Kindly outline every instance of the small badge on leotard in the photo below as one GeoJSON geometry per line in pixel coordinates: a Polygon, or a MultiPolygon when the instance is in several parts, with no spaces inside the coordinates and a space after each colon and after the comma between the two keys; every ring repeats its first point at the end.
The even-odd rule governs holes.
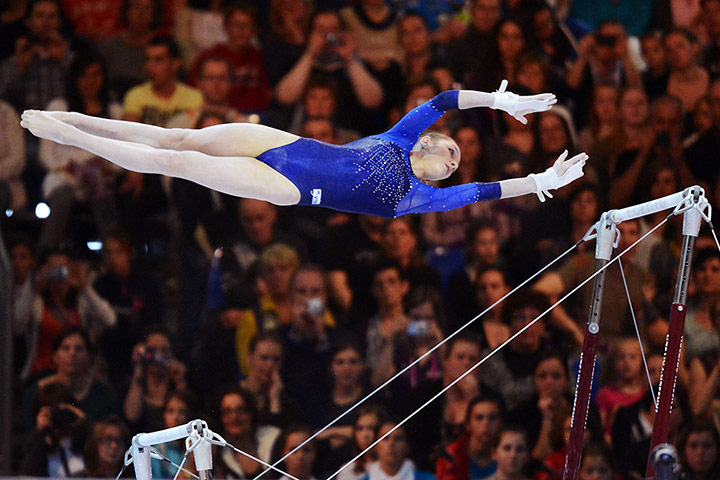
{"type": "Polygon", "coordinates": [[[318,205],[321,203],[322,191],[321,189],[312,189],[311,192],[312,198],[312,202],[311,200],[312,205],[318,205]]]}

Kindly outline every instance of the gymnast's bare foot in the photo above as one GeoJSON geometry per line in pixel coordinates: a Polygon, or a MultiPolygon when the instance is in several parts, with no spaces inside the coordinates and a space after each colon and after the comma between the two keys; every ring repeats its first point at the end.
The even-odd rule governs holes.
{"type": "Polygon", "coordinates": [[[69,138],[67,134],[68,129],[72,127],[52,117],[46,112],[38,110],[25,110],[21,117],[21,126],[28,129],[35,137],[51,140],[63,144],[67,144],[69,138]]]}

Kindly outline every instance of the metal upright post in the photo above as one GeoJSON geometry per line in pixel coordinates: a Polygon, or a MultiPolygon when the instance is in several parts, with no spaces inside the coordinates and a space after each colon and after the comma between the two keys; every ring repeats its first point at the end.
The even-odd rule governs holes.
{"type": "Polygon", "coordinates": [[[610,220],[610,214],[606,211],[594,228],[598,230],[596,236],[596,272],[600,271],[593,281],[592,297],[580,360],[580,364],[571,421],[571,428],[563,480],[576,480],[579,472],[585,428],[588,412],[598,343],[599,323],[601,311],[605,276],[607,269],[602,270],[610,261],[614,242],[618,234],[617,228],[614,222],[610,220]]]}
{"type": "MultiPolygon", "coordinates": [[[[666,443],[668,434],[669,422],[677,379],[687,306],[686,302],[691,263],[695,244],[703,217],[702,210],[707,204],[703,191],[698,187],[693,187],[692,205],[685,210],[683,221],[683,237],[681,257],[674,296],[670,314],[668,332],[666,336],[665,355],[662,368],[658,402],[653,429],[650,451],[658,445],[666,443]]],[[[651,459],[648,459],[646,474],[647,479],[654,477],[654,469],[651,459]]]]}

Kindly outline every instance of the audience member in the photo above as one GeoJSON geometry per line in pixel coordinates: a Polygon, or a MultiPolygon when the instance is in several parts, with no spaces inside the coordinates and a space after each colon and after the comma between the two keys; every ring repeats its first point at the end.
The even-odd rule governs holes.
{"type": "Polygon", "coordinates": [[[698,40],[692,32],[683,28],[676,28],[665,34],[664,41],[667,59],[670,68],[667,87],[667,93],[680,99],[686,111],[691,110],[698,99],[704,95],[708,88],[710,80],[709,73],[698,63],[700,46],[698,40]]]}
{"type": "Polygon", "coordinates": [[[436,477],[440,480],[465,480],[476,479],[481,480],[492,478],[497,469],[497,463],[493,456],[493,451],[498,440],[504,417],[504,405],[499,397],[491,395],[481,395],[474,398],[468,405],[465,422],[465,433],[452,443],[446,446],[436,462],[436,477]]]}
{"type": "Polygon", "coordinates": [[[19,379],[26,380],[30,369],[30,364],[34,359],[29,356],[35,341],[34,335],[36,335],[34,307],[36,302],[37,294],[34,287],[35,283],[35,269],[36,263],[34,243],[30,237],[16,236],[8,239],[7,245],[12,271],[11,302],[11,316],[13,340],[13,371],[19,379]]]}
{"type": "Polygon", "coordinates": [[[284,106],[294,105],[300,98],[306,86],[312,77],[321,73],[332,77],[338,86],[338,125],[347,128],[355,128],[364,134],[371,133],[369,112],[381,106],[383,99],[382,85],[371,74],[357,55],[354,40],[344,29],[341,19],[338,14],[332,11],[318,11],[313,18],[306,50],[292,68],[277,83],[275,91],[277,102],[284,106]]]}
{"type": "Polygon", "coordinates": [[[104,59],[108,69],[108,83],[111,89],[118,98],[122,98],[129,89],[143,83],[146,79],[144,71],[146,49],[164,20],[163,0],[122,0],[119,12],[119,22],[120,32],[98,45],[98,50],[104,59]]]}
{"type": "Polygon", "coordinates": [[[132,380],[124,401],[124,415],[136,431],[150,432],[164,428],[163,412],[169,396],[171,392],[177,391],[181,392],[187,390],[186,375],[186,366],[174,357],[170,340],[164,332],[158,330],[149,332],[144,341],[136,345],[132,353],[133,371],[132,380]]]}
{"type": "Polygon", "coordinates": [[[390,433],[377,445],[377,460],[369,464],[367,468],[368,474],[362,480],[380,480],[390,478],[396,479],[405,478],[411,478],[415,480],[429,480],[435,477],[431,473],[418,469],[410,458],[410,449],[412,444],[407,437],[407,430],[396,422],[386,421],[380,427],[378,431],[378,438],[390,433]]]}
{"type": "Polygon", "coordinates": [[[520,427],[503,426],[499,432],[497,445],[495,447],[492,456],[497,465],[497,469],[494,478],[510,480],[527,480],[528,478],[525,474],[526,465],[530,457],[529,452],[530,452],[526,432],[520,427]]]}
{"type": "Polygon", "coordinates": [[[231,87],[229,95],[229,104],[234,108],[242,112],[257,112],[266,110],[269,106],[272,99],[272,91],[264,65],[263,54],[253,45],[252,40],[256,34],[258,26],[257,11],[248,4],[240,3],[231,3],[223,8],[223,24],[227,37],[227,43],[220,43],[201,53],[195,62],[190,73],[190,81],[192,85],[196,85],[199,74],[199,68],[202,62],[211,57],[219,57],[224,59],[232,66],[231,77],[231,87]]]}
{"type": "MultiPolygon", "coordinates": [[[[274,426],[262,425],[258,423],[257,414],[253,397],[250,393],[238,387],[228,387],[222,393],[215,408],[219,415],[222,435],[230,443],[237,448],[266,463],[270,461],[273,449],[280,436],[280,429],[274,426]]],[[[245,478],[258,475],[266,467],[244,454],[226,448],[221,450],[215,459],[218,478],[245,478]]]]}
{"type": "Polygon", "coordinates": [[[192,65],[199,54],[213,47],[217,44],[227,43],[228,37],[223,25],[222,7],[224,2],[217,0],[192,0],[183,6],[176,12],[175,27],[173,35],[181,48],[184,65],[192,65]]]}
{"type": "MultiPolygon", "coordinates": [[[[318,480],[313,474],[313,469],[317,453],[314,443],[309,443],[295,452],[284,460],[285,467],[288,474],[299,480],[318,480]]],[[[283,433],[282,450],[283,457],[287,455],[298,447],[310,437],[312,430],[307,426],[299,424],[290,427],[283,433]]],[[[291,478],[285,475],[280,480],[288,480],[291,478]]]]}
{"type": "Polygon", "coordinates": [[[720,476],[720,436],[715,425],[711,422],[701,418],[693,421],[684,427],[676,448],[680,455],[683,473],[688,478],[695,480],[708,480],[720,476]]]}
{"type": "Polygon", "coordinates": [[[616,470],[613,454],[607,444],[603,443],[590,443],[583,448],[581,463],[579,473],[579,480],[611,480],[616,477],[617,468],[616,470]]]}
{"type": "MultiPolygon", "coordinates": [[[[377,438],[379,428],[385,419],[386,413],[378,407],[368,406],[363,406],[358,409],[357,418],[353,426],[352,448],[351,453],[353,458],[361,452],[366,450],[377,438]]],[[[377,460],[377,453],[376,449],[373,448],[343,469],[338,476],[338,480],[359,480],[368,474],[367,467],[373,462],[377,460]]],[[[341,463],[346,464],[347,460],[341,463]]]]}
{"type": "MultiPolygon", "coordinates": [[[[107,415],[95,422],[84,450],[85,471],[86,477],[103,478],[109,478],[116,477],[123,468],[126,448],[130,443],[131,439],[130,430],[122,418],[117,415],[107,415]]],[[[126,471],[123,476],[127,477],[129,472],[126,471]]]]}
{"type": "MultiPolygon", "coordinates": [[[[197,411],[198,401],[193,394],[188,391],[173,391],[168,396],[162,413],[163,419],[163,428],[171,428],[186,424],[195,418],[197,411]]],[[[156,446],[159,453],[166,459],[175,464],[153,458],[151,462],[152,476],[156,478],[173,478],[178,469],[175,465],[181,465],[185,451],[185,443],[182,439],[177,441],[163,443],[156,446]]],[[[194,472],[194,462],[189,461],[185,463],[185,472],[180,472],[177,478],[189,478],[188,471],[194,472]]]]}

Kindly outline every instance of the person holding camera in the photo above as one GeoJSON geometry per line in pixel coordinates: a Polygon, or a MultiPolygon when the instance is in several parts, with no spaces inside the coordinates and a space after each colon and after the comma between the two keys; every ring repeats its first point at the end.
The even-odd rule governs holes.
{"type": "Polygon", "coordinates": [[[343,23],[338,13],[331,11],[321,11],[316,13],[313,19],[307,48],[298,61],[282,79],[277,83],[275,91],[277,101],[283,106],[294,106],[300,99],[311,78],[320,75],[330,76],[338,86],[338,122],[341,127],[360,130],[364,134],[370,133],[368,111],[379,108],[382,104],[384,95],[381,84],[369,71],[356,53],[355,44],[351,36],[344,31],[343,23]]]}
{"type": "Polygon", "coordinates": [[[22,450],[22,457],[17,473],[24,476],[47,477],[76,477],[84,475],[85,467],[83,452],[88,430],[88,422],[84,411],[76,406],[72,392],[65,385],[54,381],[39,389],[35,403],[35,427],[22,450]]]}
{"type": "Polygon", "coordinates": [[[584,126],[587,122],[587,113],[591,110],[592,94],[595,86],[601,84],[611,84],[619,87],[624,86],[642,87],[642,77],[632,62],[628,50],[628,41],[626,32],[622,25],[615,21],[609,20],[602,23],[594,33],[587,34],[580,40],[578,58],[567,73],[566,82],[571,91],[575,104],[574,112],[579,126],[584,126]]]}
{"type": "Polygon", "coordinates": [[[88,261],[72,257],[67,252],[57,251],[48,254],[36,277],[36,286],[38,296],[33,305],[33,324],[29,346],[28,358],[31,359],[21,377],[36,379],[53,372],[55,368],[53,361],[53,345],[64,329],[73,326],[82,326],[87,329],[90,339],[96,341],[107,328],[116,325],[116,315],[110,304],[100,297],[89,282],[90,273],[88,261]]]}
{"type": "Polygon", "coordinates": [[[172,391],[187,391],[186,374],[186,366],[174,357],[168,335],[161,331],[153,331],[147,335],[145,341],[138,344],[134,348],[132,358],[134,369],[131,384],[124,401],[124,413],[126,418],[136,430],[145,431],[152,431],[164,428],[163,419],[163,413],[167,399],[172,391]]]}
{"type": "Polygon", "coordinates": [[[327,303],[326,273],[321,267],[308,264],[299,268],[295,273],[291,284],[292,316],[290,324],[282,326],[279,331],[285,342],[284,360],[281,371],[281,377],[287,394],[299,401],[304,414],[309,415],[313,406],[318,405],[329,388],[327,374],[331,353],[332,341],[335,335],[332,316],[326,307],[327,303]]]}

